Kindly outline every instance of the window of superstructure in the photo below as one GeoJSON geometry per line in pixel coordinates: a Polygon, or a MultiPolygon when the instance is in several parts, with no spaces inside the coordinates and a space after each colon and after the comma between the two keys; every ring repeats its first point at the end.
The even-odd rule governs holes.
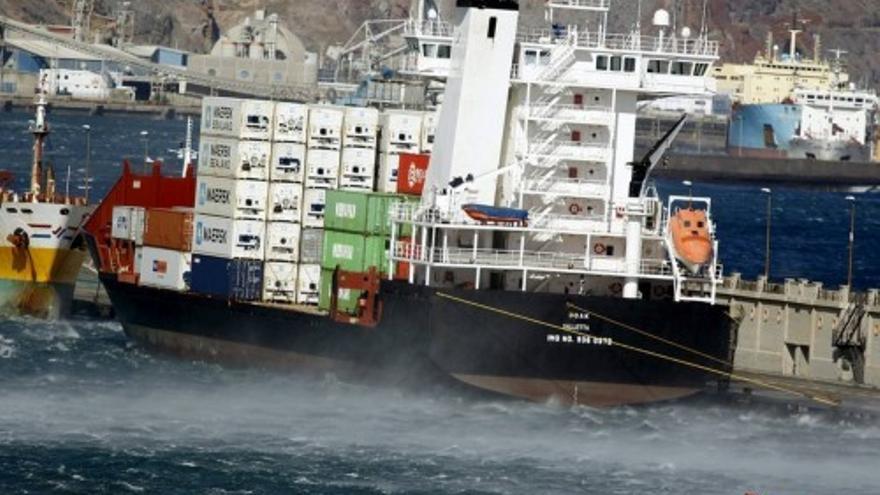
{"type": "Polygon", "coordinates": [[[674,75],[683,75],[687,76],[691,75],[692,71],[692,63],[688,62],[677,61],[672,64],[672,69],[671,73],[674,75]]]}
{"type": "Polygon", "coordinates": [[[494,39],[496,34],[497,24],[497,17],[493,16],[489,19],[488,33],[487,36],[490,39],[494,39]]]}
{"type": "Polygon", "coordinates": [[[626,57],[624,60],[624,71],[627,72],[635,72],[636,66],[636,59],[632,57],[626,57]]]}
{"type": "Polygon", "coordinates": [[[549,50],[541,50],[539,53],[539,64],[545,66],[550,64],[551,58],[551,54],[549,50]]]}
{"type": "Polygon", "coordinates": [[[445,59],[451,59],[451,45],[445,44],[441,44],[438,48],[438,58],[445,59]]]}
{"type": "Polygon", "coordinates": [[[423,56],[431,58],[437,58],[437,45],[430,43],[426,43],[422,45],[423,49],[423,56]]]}
{"type": "Polygon", "coordinates": [[[704,76],[706,73],[708,69],[708,64],[704,63],[697,63],[695,67],[694,75],[697,76],[704,76]]]}
{"type": "Polygon", "coordinates": [[[538,58],[538,52],[535,50],[525,50],[525,65],[536,65],[538,58]]]}
{"type": "Polygon", "coordinates": [[[602,71],[607,71],[608,69],[608,56],[606,55],[599,55],[596,59],[596,69],[602,71]]]}
{"type": "Polygon", "coordinates": [[[649,60],[647,69],[648,73],[668,74],[669,70],[670,61],[663,60],[649,60]]]}
{"type": "Polygon", "coordinates": [[[621,71],[622,67],[622,58],[619,56],[615,56],[611,57],[611,70],[617,72],[621,71]]]}

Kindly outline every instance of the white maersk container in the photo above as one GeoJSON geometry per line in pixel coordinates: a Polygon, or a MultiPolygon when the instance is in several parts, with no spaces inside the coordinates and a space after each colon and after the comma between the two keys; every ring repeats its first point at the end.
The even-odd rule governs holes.
{"type": "Polygon", "coordinates": [[[378,130],[379,120],[379,112],[376,108],[362,107],[347,107],[345,111],[343,137],[343,143],[344,147],[376,148],[377,143],[378,130]]]}
{"type": "Polygon", "coordinates": [[[342,160],[340,169],[339,186],[342,189],[355,190],[365,190],[372,191],[375,174],[376,162],[376,155],[374,149],[366,148],[344,148],[342,152],[342,160]]]}
{"type": "Polygon", "coordinates": [[[319,228],[323,228],[324,222],[324,213],[326,202],[326,190],[322,189],[306,189],[303,194],[302,223],[302,227],[319,228]]]}
{"type": "Polygon", "coordinates": [[[304,264],[319,264],[322,262],[323,252],[324,229],[320,228],[303,228],[300,233],[299,263],[304,264]]]}
{"type": "Polygon", "coordinates": [[[321,268],[320,264],[310,264],[306,265],[299,265],[296,302],[302,304],[316,305],[319,301],[320,282],[321,274],[321,268]]]}
{"type": "Polygon", "coordinates": [[[423,114],[419,112],[396,110],[386,110],[382,115],[380,120],[381,132],[380,151],[387,153],[418,153],[421,143],[423,114]]]}
{"type": "Polygon", "coordinates": [[[336,150],[340,149],[344,116],[345,112],[343,108],[323,105],[314,105],[309,108],[308,143],[309,149],[331,149],[336,150]]]}
{"type": "Polygon", "coordinates": [[[440,110],[439,108],[434,112],[428,112],[424,113],[421,136],[420,149],[421,153],[432,153],[436,131],[437,121],[440,110]]]}
{"type": "Polygon", "coordinates": [[[273,222],[277,221],[292,222],[297,223],[301,221],[301,208],[303,196],[303,185],[295,183],[270,183],[269,188],[268,211],[268,220],[273,222]]]}
{"type": "Polygon", "coordinates": [[[275,142],[296,143],[306,144],[307,136],[307,130],[309,114],[309,109],[307,105],[294,103],[280,102],[275,104],[274,127],[274,132],[273,139],[275,142]]]}
{"type": "Polygon", "coordinates": [[[139,272],[141,285],[179,291],[186,290],[185,274],[191,271],[191,253],[151,247],[143,247],[139,272]]]}
{"type": "Polygon", "coordinates": [[[269,185],[266,181],[237,180],[199,175],[197,179],[195,213],[227,217],[236,219],[259,220],[265,220],[269,185]]]}
{"type": "Polygon", "coordinates": [[[399,167],[400,155],[398,154],[380,153],[378,171],[376,181],[376,190],[380,192],[389,193],[396,193],[397,189],[397,183],[399,167]]]}
{"type": "Polygon", "coordinates": [[[299,258],[300,234],[301,228],[299,224],[283,222],[269,222],[267,225],[267,241],[266,246],[265,259],[271,261],[297,262],[299,258]]]}
{"type": "Polygon", "coordinates": [[[195,219],[193,246],[193,253],[230,259],[236,258],[260,260],[264,259],[265,235],[265,223],[261,221],[243,220],[238,220],[201,214],[196,214],[195,219]]]}
{"type": "Polygon", "coordinates": [[[271,181],[276,182],[293,182],[300,183],[304,181],[304,168],[306,157],[306,148],[304,144],[288,143],[274,143],[272,147],[271,165],[269,175],[271,181]]]}
{"type": "Polygon", "coordinates": [[[273,146],[269,142],[246,141],[239,141],[232,139],[203,136],[200,141],[199,150],[198,174],[237,179],[268,180],[268,168],[273,146]]]}
{"type": "Polygon", "coordinates": [[[143,236],[145,217],[145,212],[143,207],[124,206],[114,206],[112,212],[111,238],[132,241],[137,245],[143,244],[143,236]]]}
{"type": "Polygon", "coordinates": [[[202,105],[202,115],[200,131],[203,136],[216,136],[236,139],[269,141],[272,136],[275,103],[270,101],[220,97],[204,97],[202,105]]]}
{"type": "Polygon", "coordinates": [[[296,302],[296,298],[298,271],[298,265],[294,263],[280,262],[265,262],[264,267],[263,279],[264,283],[263,300],[269,302],[291,304],[296,302]]]}
{"type": "Polygon", "coordinates": [[[307,188],[337,189],[338,185],[340,162],[340,150],[309,149],[306,158],[306,177],[305,184],[307,188]]]}

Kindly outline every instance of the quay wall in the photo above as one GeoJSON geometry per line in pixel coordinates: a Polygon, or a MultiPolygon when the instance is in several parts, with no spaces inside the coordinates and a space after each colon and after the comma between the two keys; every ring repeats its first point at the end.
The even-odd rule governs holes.
{"type": "Polygon", "coordinates": [[[718,291],[718,303],[729,306],[731,316],[739,322],[734,364],[735,369],[821,381],[856,384],[861,380],[864,385],[880,387],[880,292],[874,289],[864,293],[855,293],[845,286],[832,290],[824,288],[821,283],[790,279],[781,284],[768,283],[762,276],[756,281],[745,281],[736,273],[726,279],[718,291]],[[861,304],[864,314],[859,325],[855,325],[849,341],[855,345],[841,347],[835,344],[835,330],[856,304],[861,304]],[[853,351],[860,352],[860,356],[852,356],[853,351]]]}

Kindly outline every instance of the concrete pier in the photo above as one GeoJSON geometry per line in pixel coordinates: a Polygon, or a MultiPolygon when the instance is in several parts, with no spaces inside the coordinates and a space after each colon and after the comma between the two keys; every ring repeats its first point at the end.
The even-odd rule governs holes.
{"type": "Polygon", "coordinates": [[[727,278],[718,292],[719,303],[730,306],[730,315],[739,322],[734,366],[738,370],[834,383],[880,387],[880,295],[876,289],[862,294],[855,293],[845,286],[835,290],[825,289],[821,283],[789,279],[782,284],[769,283],[761,277],[756,281],[743,281],[737,273],[727,278]]]}

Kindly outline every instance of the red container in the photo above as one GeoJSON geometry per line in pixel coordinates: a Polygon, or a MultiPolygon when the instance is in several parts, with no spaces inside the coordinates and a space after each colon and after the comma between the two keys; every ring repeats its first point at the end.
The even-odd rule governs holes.
{"type": "Polygon", "coordinates": [[[430,155],[426,154],[412,154],[404,153],[400,155],[399,162],[397,186],[397,192],[402,194],[420,196],[423,191],[430,159],[430,155]]]}
{"type": "Polygon", "coordinates": [[[190,252],[193,233],[193,210],[178,208],[173,209],[157,208],[146,209],[146,215],[144,227],[144,246],[161,248],[184,252],[190,252]]]}
{"type": "MultiPolygon", "coordinates": [[[[394,279],[397,280],[409,280],[410,263],[404,262],[397,262],[395,266],[394,279]]],[[[412,237],[403,237],[397,240],[399,246],[403,248],[406,255],[412,257],[413,255],[412,250],[414,247],[412,237]]]]}

